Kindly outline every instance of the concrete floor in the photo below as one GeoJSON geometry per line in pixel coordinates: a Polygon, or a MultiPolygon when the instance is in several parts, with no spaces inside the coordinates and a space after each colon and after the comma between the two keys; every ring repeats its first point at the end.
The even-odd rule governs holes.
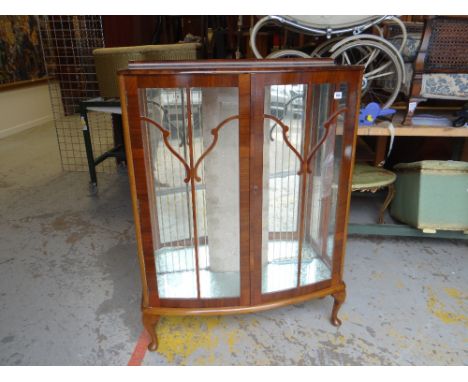
{"type": "MultiPolygon", "coordinates": [[[[140,285],[128,184],[125,174],[99,175],[99,196],[88,196],[87,173],[62,173],[53,125],[48,124],[0,141],[0,365],[126,365],[142,331],[139,312],[140,285]]],[[[143,365],[455,365],[468,365],[468,243],[460,241],[427,239],[349,238],[344,276],[348,287],[348,298],[341,310],[342,326],[337,329],[328,323],[333,301],[329,298],[246,316],[163,318],[158,327],[160,347],[158,352],[145,354],[143,365]]]]}

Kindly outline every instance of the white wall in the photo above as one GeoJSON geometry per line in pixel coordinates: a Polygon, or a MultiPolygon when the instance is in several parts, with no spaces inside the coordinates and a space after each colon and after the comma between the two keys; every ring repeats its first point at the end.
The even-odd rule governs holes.
{"type": "Polygon", "coordinates": [[[48,86],[46,82],[41,84],[9,90],[0,90],[0,139],[36,126],[52,120],[53,116],[51,107],[48,86]]]}

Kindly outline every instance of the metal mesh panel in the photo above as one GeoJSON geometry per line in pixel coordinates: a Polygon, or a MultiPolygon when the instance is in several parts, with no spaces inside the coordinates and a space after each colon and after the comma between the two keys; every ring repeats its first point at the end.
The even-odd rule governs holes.
{"type": "MultiPolygon", "coordinates": [[[[92,51],[104,46],[102,23],[100,16],[40,16],[39,21],[42,46],[48,76],[50,76],[49,86],[51,103],[59,146],[63,169],[70,171],[88,171],[86,153],[82,133],[82,127],[79,115],[79,101],[99,97],[99,91],[92,51]]],[[[110,114],[98,113],[88,113],[88,115],[95,158],[114,146],[111,118],[110,114]]],[[[115,161],[108,160],[103,162],[95,169],[99,172],[115,172],[115,161]]]]}

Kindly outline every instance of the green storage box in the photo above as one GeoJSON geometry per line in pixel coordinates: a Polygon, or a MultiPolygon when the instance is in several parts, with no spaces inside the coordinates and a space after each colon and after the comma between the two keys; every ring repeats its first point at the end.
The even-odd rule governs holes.
{"type": "Polygon", "coordinates": [[[391,206],[391,216],[400,221],[429,233],[438,230],[461,230],[468,234],[468,162],[446,161],[423,161],[411,163],[404,163],[396,165],[394,169],[397,174],[395,197],[391,206]]]}

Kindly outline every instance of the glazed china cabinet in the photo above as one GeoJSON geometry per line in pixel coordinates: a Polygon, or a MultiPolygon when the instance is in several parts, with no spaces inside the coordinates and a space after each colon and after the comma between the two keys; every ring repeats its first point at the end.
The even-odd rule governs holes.
{"type": "Polygon", "coordinates": [[[150,351],[157,348],[156,326],[160,315],[214,315],[250,313],[329,295],[334,298],[331,320],[334,325],[341,325],[337,313],[345,298],[345,285],[342,279],[351,179],[362,71],[362,67],[338,66],[329,60],[280,59],[276,60],[216,60],[185,62],[135,62],[119,73],[128,163],[142,281],[142,321],[151,336],[150,351]]]}

